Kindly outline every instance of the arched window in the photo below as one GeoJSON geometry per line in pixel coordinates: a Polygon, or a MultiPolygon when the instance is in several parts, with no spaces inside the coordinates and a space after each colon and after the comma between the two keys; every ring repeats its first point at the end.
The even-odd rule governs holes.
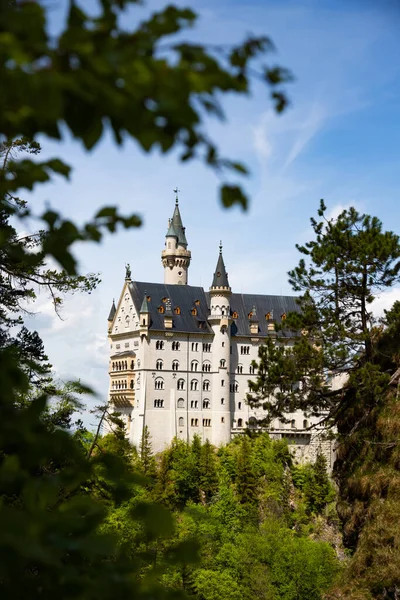
{"type": "Polygon", "coordinates": [[[177,389],[180,390],[184,390],[184,386],[185,382],[184,379],[179,379],[177,382],[177,389]]]}
{"type": "Polygon", "coordinates": [[[172,363],[172,369],[173,371],[177,371],[179,368],[179,364],[178,360],[174,360],[172,363]]]}
{"type": "Polygon", "coordinates": [[[180,348],[180,342],[175,341],[173,342],[172,343],[172,350],[174,351],[178,351],[180,348]]]}
{"type": "Polygon", "coordinates": [[[179,306],[175,308],[174,311],[176,315],[180,315],[181,314],[181,310],[179,306]]]}
{"type": "Polygon", "coordinates": [[[250,417],[249,420],[249,427],[256,427],[257,425],[257,419],[254,417],[250,417]]]}
{"type": "Polygon", "coordinates": [[[193,379],[192,381],[191,379],[191,382],[190,387],[191,391],[196,391],[198,388],[198,381],[193,379]]]}
{"type": "Polygon", "coordinates": [[[183,427],[184,425],[184,419],[183,417],[179,417],[179,422],[178,420],[179,426],[179,427],[183,427]]]}
{"type": "Polygon", "coordinates": [[[294,429],[296,428],[296,422],[294,418],[292,421],[291,419],[291,428],[294,429]]]}
{"type": "Polygon", "coordinates": [[[134,381],[133,378],[130,382],[130,389],[134,389],[134,381]]]}
{"type": "Polygon", "coordinates": [[[127,370],[128,366],[127,365],[127,361],[125,361],[125,370],[127,370]]]}
{"type": "Polygon", "coordinates": [[[204,380],[203,385],[203,390],[205,391],[209,391],[210,389],[210,381],[208,380],[204,380]]]}
{"type": "Polygon", "coordinates": [[[134,362],[132,359],[131,363],[131,367],[130,367],[132,371],[134,368],[134,362]]]}
{"type": "Polygon", "coordinates": [[[197,316],[197,308],[193,307],[191,311],[192,316],[197,316]]]}
{"type": "Polygon", "coordinates": [[[162,370],[163,368],[163,361],[160,359],[159,358],[156,362],[156,370],[162,370]]]}
{"type": "Polygon", "coordinates": [[[165,310],[164,306],[160,305],[158,308],[158,312],[161,314],[162,314],[166,311],[165,310]]]}
{"type": "Polygon", "coordinates": [[[243,428],[243,419],[241,418],[239,418],[237,422],[237,426],[241,428],[242,426],[243,428]]]}
{"type": "Polygon", "coordinates": [[[303,422],[303,428],[306,429],[308,428],[308,421],[305,419],[303,422]]]}
{"type": "Polygon", "coordinates": [[[202,367],[202,371],[205,372],[210,372],[211,370],[211,363],[207,361],[203,363],[202,367]]]}
{"type": "Polygon", "coordinates": [[[192,361],[191,364],[191,371],[197,371],[198,369],[198,362],[196,361],[192,361]]]}
{"type": "Polygon", "coordinates": [[[233,320],[234,319],[238,319],[238,314],[235,310],[232,315],[233,320]]]}
{"type": "Polygon", "coordinates": [[[183,409],[185,405],[185,402],[183,398],[179,398],[177,402],[177,406],[178,408],[183,409]]]}
{"type": "Polygon", "coordinates": [[[209,409],[210,407],[210,400],[208,399],[204,399],[203,402],[203,409],[209,409]]]}
{"type": "Polygon", "coordinates": [[[164,389],[164,380],[161,378],[157,378],[155,381],[155,389],[162,390],[164,389]]]}
{"type": "Polygon", "coordinates": [[[252,374],[254,374],[255,370],[253,366],[251,364],[249,368],[249,373],[252,374]]]}
{"type": "Polygon", "coordinates": [[[242,374],[243,370],[243,366],[242,365],[238,365],[237,368],[237,372],[238,374],[242,374]]]}
{"type": "Polygon", "coordinates": [[[220,367],[223,368],[226,366],[226,361],[225,359],[221,359],[220,362],[220,367]]]}

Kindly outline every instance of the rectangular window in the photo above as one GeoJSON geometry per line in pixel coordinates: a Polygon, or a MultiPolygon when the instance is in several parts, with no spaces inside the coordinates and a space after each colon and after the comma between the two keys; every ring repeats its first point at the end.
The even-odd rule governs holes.
{"type": "Polygon", "coordinates": [[[191,426],[194,427],[198,427],[198,419],[191,419],[191,426]]]}
{"type": "Polygon", "coordinates": [[[225,383],[225,380],[221,380],[221,387],[224,387],[225,383]]]}
{"type": "Polygon", "coordinates": [[[221,417],[221,423],[225,423],[225,417],[221,417]]]}
{"type": "Polygon", "coordinates": [[[238,402],[238,409],[240,410],[242,406],[242,402],[238,402]]]}
{"type": "Polygon", "coordinates": [[[221,398],[221,405],[224,405],[225,403],[225,399],[223,398],[221,398]]]}
{"type": "Polygon", "coordinates": [[[203,419],[203,427],[210,427],[211,425],[211,419],[203,419]]]}

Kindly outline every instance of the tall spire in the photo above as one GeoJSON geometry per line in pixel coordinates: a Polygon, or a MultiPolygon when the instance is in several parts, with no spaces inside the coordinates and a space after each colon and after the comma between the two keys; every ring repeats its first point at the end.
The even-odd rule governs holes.
{"type": "Polygon", "coordinates": [[[162,252],[162,261],[164,268],[164,282],[167,284],[180,284],[187,285],[187,273],[191,258],[191,254],[187,247],[187,241],[183,225],[179,207],[179,201],[178,194],[179,190],[176,186],[174,190],[175,195],[175,204],[173,214],[168,223],[168,230],[166,236],[165,248],[162,252]]]}
{"type": "Polygon", "coordinates": [[[228,278],[228,274],[226,270],[223,258],[222,251],[222,242],[220,242],[219,249],[219,254],[215,272],[212,283],[211,288],[230,288],[228,278]]]}
{"type": "Polygon", "coordinates": [[[187,246],[187,242],[185,234],[185,229],[183,225],[180,213],[178,197],[176,197],[174,212],[172,217],[171,224],[178,238],[178,245],[183,246],[185,249],[187,246]]]}

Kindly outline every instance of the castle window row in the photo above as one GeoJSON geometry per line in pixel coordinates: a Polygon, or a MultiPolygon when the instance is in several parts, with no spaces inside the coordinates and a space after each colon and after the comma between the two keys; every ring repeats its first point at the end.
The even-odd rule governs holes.
{"type": "Polygon", "coordinates": [[[164,400],[162,399],[155,399],[154,402],[154,408],[164,408],[164,400]]]}
{"type": "Polygon", "coordinates": [[[250,351],[250,346],[241,346],[240,349],[240,354],[243,355],[249,355],[250,351]]]}
{"type": "MultiPolygon", "coordinates": [[[[112,370],[115,371],[128,370],[128,361],[124,360],[126,361],[116,361],[112,362],[112,370]]],[[[130,369],[133,370],[134,368],[134,361],[132,360],[130,364],[130,369]]]]}
{"type": "MultiPolygon", "coordinates": [[[[202,403],[202,408],[207,410],[211,408],[211,404],[209,399],[204,399],[202,403]]],[[[177,402],[177,408],[180,409],[184,409],[185,407],[185,401],[183,398],[179,398],[177,402]]],[[[199,401],[193,399],[190,403],[190,408],[193,409],[198,409],[199,407],[199,401]]]]}
{"type": "MultiPolygon", "coordinates": [[[[211,427],[211,419],[203,419],[202,422],[203,427],[211,427]]],[[[191,427],[198,427],[199,425],[199,419],[195,418],[194,418],[192,419],[191,420],[191,427]]]]}
{"type": "MultiPolygon", "coordinates": [[[[156,349],[159,350],[164,350],[165,348],[165,342],[162,340],[157,340],[156,343],[156,349]]],[[[181,343],[178,341],[173,341],[171,345],[172,352],[173,351],[179,351],[181,343]]],[[[204,343],[202,344],[203,352],[211,352],[212,343],[204,343]]],[[[196,353],[199,349],[199,345],[201,345],[197,342],[192,342],[191,345],[191,350],[196,353]]]]}
{"type": "MultiPolygon", "coordinates": [[[[211,363],[207,362],[202,364],[202,371],[205,372],[210,372],[211,370],[211,363]]],[[[198,370],[199,365],[198,361],[192,361],[191,364],[191,371],[193,372],[197,372],[198,370]]],[[[156,364],[156,370],[163,370],[164,366],[163,365],[163,360],[161,359],[157,359],[156,364]]],[[[172,370],[174,371],[178,371],[179,369],[179,361],[175,359],[172,363],[172,370]]]]}
{"type": "Polygon", "coordinates": [[[238,391],[238,384],[236,381],[230,385],[230,392],[235,393],[239,392],[238,391]]]}
{"type": "MultiPolygon", "coordinates": [[[[113,390],[127,389],[128,388],[128,384],[126,380],[121,380],[117,381],[112,381],[111,388],[113,390]]],[[[133,380],[132,379],[130,386],[132,390],[133,388],[133,380]]]]}

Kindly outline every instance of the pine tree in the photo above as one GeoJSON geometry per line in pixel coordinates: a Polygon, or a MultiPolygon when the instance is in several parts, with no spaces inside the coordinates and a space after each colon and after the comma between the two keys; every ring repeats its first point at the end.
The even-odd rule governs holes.
{"type": "Polygon", "coordinates": [[[329,477],[327,466],[327,461],[325,456],[319,448],[316,457],[315,462],[310,466],[304,487],[304,492],[308,511],[318,514],[322,511],[325,506],[334,499],[335,495],[333,487],[329,477]]]}
{"type": "Polygon", "coordinates": [[[140,464],[143,474],[150,478],[153,481],[156,475],[156,462],[152,450],[151,438],[149,429],[147,425],[145,425],[143,431],[140,447],[140,464]]]}
{"type": "Polygon", "coordinates": [[[257,480],[252,466],[251,455],[252,447],[246,435],[241,441],[238,454],[237,461],[236,488],[240,502],[244,505],[253,506],[257,503],[257,480]]]}
{"type": "Polygon", "coordinates": [[[218,482],[217,465],[214,447],[211,444],[208,439],[202,446],[201,449],[200,464],[199,468],[200,472],[200,490],[208,504],[218,489],[218,482]]]}

